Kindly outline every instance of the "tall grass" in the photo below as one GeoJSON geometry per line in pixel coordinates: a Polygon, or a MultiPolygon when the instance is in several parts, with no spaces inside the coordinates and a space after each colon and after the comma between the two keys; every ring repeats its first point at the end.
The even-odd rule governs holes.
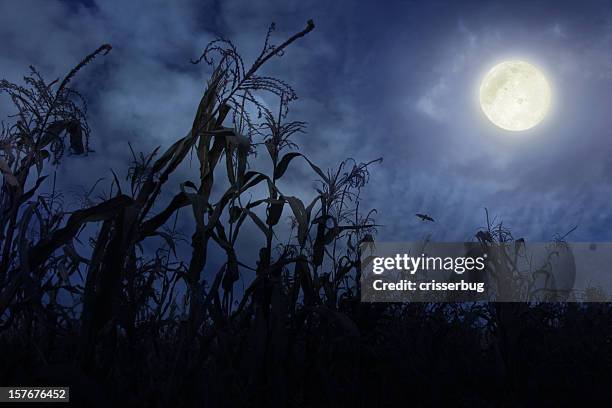
{"type": "MultiPolygon", "coordinates": [[[[112,48],[105,44],[81,61],[62,81],[47,82],[33,67],[23,85],[1,81],[0,91],[11,99],[18,113],[3,127],[0,142],[0,167],[3,177],[0,202],[0,384],[71,385],[71,398],[85,406],[108,406],[119,401],[128,406],[386,406],[399,397],[414,401],[439,401],[445,392],[458,400],[486,404],[500,395],[510,398],[517,390],[529,393],[533,382],[552,387],[545,364],[572,348],[578,332],[590,334],[592,342],[581,349],[584,356],[610,345],[612,316],[609,306],[542,305],[536,306],[409,304],[368,305],[359,303],[360,243],[373,243],[376,230],[373,211],[361,211],[360,197],[373,164],[344,160],[334,169],[323,169],[297,150],[295,136],[305,130],[305,122],[288,121],[288,109],[297,96],[286,82],[258,74],[264,64],[315,29],[310,20],[305,28],[278,45],[271,44],[274,26],[270,26],[260,54],[248,68],[230,41],[213,40],[194,64],[207,63],[212,73],[187,132],[164,152],[135,153],[127,174],[128,192],[114,173],[113,195],[77,208],[66,208],[54,181],[47,178],[50,167],[89,151],[90,132],[84,98],[70,86],[72,78],[97,56],[106,55],[112,48]],[[300,159],[319,181],[312,201],[283,193],[282,181],[300,159]],[[178,210],[186,208],[193,229],[188,260],[175,255],[182,242],[175,225],[178,210]],[[259,245],[258,258],[253,264],[241,257],[238,239],[245,234],[244,223],[252,223],[260,234],[246,239],[259,245]],[[169,178],[192,153],[199,167],[190,180],[173,186],[169,178]],[[264,154],[272,164],[268,173],[250,167],[254,153],[264,154]],[[209,249],[214,246],[224,253],[222,266],[211,274],[209,249]],[[259,103],[261,92],[275,97],[278,105],[272,110],[259,103]],[[486,392],[479,395],[456,384],[477,386],[483,372],[486,392]],[[288,236],[281,227],[288,216],[292,222],[288,236]],[[242,276],[249,284],[244,290],[236,286],[242,276]],[[160,241],[164,243],[153,250],[145,250],[160,241]]],[[[607,354],[589,367],[602,371],[611,360],[607,354]]],[[[482,232],[478,239],[494,239],[492,230],[482,232]]]]}
{"type": "Polygon", "coordinates": [[[102,379],[117,374],[117,387],[152,392],[169,404],[178,394],[193,393],[198,388],[188,387],[211,356],[222,356],[215,348],[234,348],[233,341],[248,342],[251,373],[239,390],[254,396],[284,378],[278,369],[291,348],[291,327],[315,315],[351,333],[357,332],[352,322],[337,311],[342,296],[354,296],[354,270],[359,266],[359,243],[370,236],[376,225],[359,211],[359,192],[367,181],[369,165],[344,160],[336,170],[324,171],[295,149],[291,136],[302,131],[306,123],[286,121],[289,105],[297,96],[286,82],[258,74],[261,67],[315,27],[310,20],[305,28],[277,46],[270,43],[274,27],[270,26],[262,51],[248,69],[230,41],[217,40],[210,43],[196,63],[206,62],[213,71],[187,134],[162,153],[133,154],[134,160],[127,174],[131,191],[124,192],[115,174],[114,195],[87,208],[72,209],[63,207],[60,192],[42,193],[49,165],[59,165],[67,150],[74,154],[87,154],[90,134],[83,97],[69,86],[71,79],[98,55],[107,54],[112,48],[105,44],[82,61],[61,81],[46,82],[34,67],[22,86],[3,81],[0,90],[11,98],[17,111],[13,125],[3,128],[0,166],[3,175],[1,216],[0,313],[4,340],[25,336],[26,342],[6,364],[28,361],[49,364],[53,361],[69,362],[75,369],[102,379]],[[298,157],[306,161],[320,182],[316,198],[310,204],[282,192],[278,184],[298,157]],[[177,235],[168,228],[179,209],[190,207],[194,230],[190,241],[192,255],[187,261],[176,259],[177,235]],[[261,232],[261,247],[256,265],[250,266],[239,261],[236,243],[246,222],[253,222],[261,232]],[[200,167],[194,179],[173,187],[167,181],[191,151],[197,158],[200,167]],[[226,258],[211,283],[204,280],[210,244],[222,248],[226,258]],[[269,175],[248,167],[250,157],[263,148],[273,165],[269,175]],[[279,237],[275,230],[284,213],[294,220],[289,237],[279,237]],[[260,103],[257,94],[264,92],[278,97],[276,114],[260,103]],[[235,285],[241,275],[255,272],[247,289],[235,295],[235,285]],[[156,251],[144,251],[144,242],[159,236],[166,242],[156,251]],[[268,192],[256,199],[244,197],[262,183],[268,192]],[[91,257],[81,256],[79,242],[90,242],[91,257]],[[98,227],[92,237],[83,232],[88,223],[98,227]],[[219,199],[212,199],[213,186],[224,191],[219,199]],[[176,193],[167,203],[160,203],[172,188],[176,193]],[[265,207],[265,220],[255,213],[258,207],[265,207]],[[145,369],[151,364],[165,376],[162,383],[158,372],[145,369]],[[60,301],[65,291],[73,301],[60,301]],[[258,118],[252,118],[248,112],[258,112],[258,118]],[[121,356],[130,349],[134,354],[121,356]]]}

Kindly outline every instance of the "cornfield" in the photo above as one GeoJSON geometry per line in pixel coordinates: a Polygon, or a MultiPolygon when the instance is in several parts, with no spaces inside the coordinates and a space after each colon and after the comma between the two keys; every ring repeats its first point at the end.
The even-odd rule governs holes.
{"type": "Polygon", "coordinates": [[[97,58],[112,58],[111,45],[103,45],[85,58],[60,81],[49,82],[33,67],[22,85],[1,81],[0,92],[11,100],[17,112],[1,130],[0,168],[3,178],[0,200],[0,379],[2,385],[70,385],[72,402],[86,406],[190,406],[392,406],[397,400],[435,406],[449,397],[466,406],[490,406],[501,399],[511,406],[532,395],[553,405],[564,392],[605,379],[611,365],[612,311],[608,305],[532,304],[360,304],[361,244],[372,244],[378,228],[374,210],[362,210],[360,195],[377,160],[361,163],[346,159],[333,169],[322,169],[298,150],[296,136],[305,131],[306,122],[289,121],[289,109],[298,96],[287,82],[260,74],[262,66],[315,29],[311,20],[304,29],[278,45],[271,44],[275,26],[270,27],[259,56],[247,67],[231,42],[221,39],[211,42],[194,64],[209,64],[212,74],[187,132],[164,151],[135,152],[124,178],[114,173],[111,192],[78,208],[67,207],[49,174],[71,156],[91,154],[89,143],[94,136],[88,125],[86,99],[71,86],[71,80],[97,58]],[[302,161],[318,181],[312,202],[283,193],[282,182],[296,161],[302,161]],[[248,222],[256,227],[259,235],[245,237],[259,248],[257,260],[242,259],[238,242],[248,222]],[[169,181],[179,166],[195,156],[194,178],[173,186],[169,181]],[[175,224],[181,209],[194,228],[186,242],[175,224]],[[268,174],[250,166],[254,154],[264,154],[271,164],[268,174]],[[210,248],[214,246],[224,254],[221,269],[211,270],[210,248]],[[261,103],[260,93],[276,99],[275,109],[261,103]],[[180,245],[188,245],[191,255],[186,259],[176,254],[180,245]],[[243,277],[248,283],[244,289],[237,284],[243,277]],[[571,368],[563,361],[573,355],[571,368]]]}

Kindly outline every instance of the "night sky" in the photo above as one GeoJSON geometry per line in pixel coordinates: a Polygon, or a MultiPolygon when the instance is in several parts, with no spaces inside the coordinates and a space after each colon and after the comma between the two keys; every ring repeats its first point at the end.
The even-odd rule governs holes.
{"type": "MultiPolygon", "coordinates": [[[[579,225],[569,239],[577,241],[612,240],[612,148],[610,126],[612,122],[612,2],[513,1],[509,2],[426,1],[375,2],[321,1],[144,1],[75,1],[2,1],[0,5],[0,64],[3,78],[18,82],[32,63],[50,80],[63,75],[83,57],[103,43],[112,43],[113,51],[82,71],[74,85],[88,97],[93,152],[87,157],[69,157],[57,170],[72,201],[101,177],[111,180],[110,168],[124,175],[130,158],[127,142],[145,152],[159,145],[165,147],[188,131],[209,71],[206,66],[194,66],[188,61],[200,55],[207,42],[219,35],[232,39],[248,62],[260,51],[269,23],[276,22],[276,43],[302,29],[311,17],[317,28],[262,71],[292,83],[300,98],[291,108],[290,119],[308,121],[308,132],[295,138],[304,153],[325,168],[335,166],[346,156],[361,161],[384,157],[383,163],[374,167],[361,207],[378,209],[379,241],[415,240],[429,234],[436,240],[470,240],[485,221],[485,207],[517,236],[546,241],[579,225]],[[480,79],[491,66],[507,58],[522,58],[542,67],[553,88],[553,109],[543,123],[529,131],[514,134],[494,127],[481,112],[476,98],[480,79]],[[424,224],[413,215],[417,212],[431,214],[437,222],[424,224]]],[[[316,177],[304,166],[296,165],[284,188],[289,194],[310,195],[316,177]]],[[[186,168],[176,178],[177,183],[196,176],[186,168]]],[[[12,112],[5,96],[0,103],[2,117],[12,112]]],[[[251,163],[255,167],[265,158],[261,155],[251,163]]]]}

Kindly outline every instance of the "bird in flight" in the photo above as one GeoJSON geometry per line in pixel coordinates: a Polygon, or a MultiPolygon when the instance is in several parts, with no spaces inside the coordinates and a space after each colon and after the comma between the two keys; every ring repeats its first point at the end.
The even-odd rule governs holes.
{"type": "Polygon", "coordinates": [[[434,222],[436,221],[430,216],[426,214],[416,213],[416,217],[417,217],[423,221],[427,221],[434,222]]]}

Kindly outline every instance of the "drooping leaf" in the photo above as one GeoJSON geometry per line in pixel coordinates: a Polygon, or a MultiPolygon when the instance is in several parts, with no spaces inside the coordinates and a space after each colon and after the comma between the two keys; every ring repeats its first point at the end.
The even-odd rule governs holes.
{"type": "Polygon", "coordinates": [[[325,223],[317,223],[317,230],[313,247],[313,264],[316,266],[321,266],[323,262],[324,255],[325,241],[325,230],[326,228],[325,223]]]}
{"type": "Polygon", "coordinates": [[[39,148],[44,148],[58,139],[65,131],[69,136],[69,143],[70,147],[75,154],[81,154],[85,153],[85,148],[83,132],[81,123],[76,120],[61,120],[49,124],[43,137],[39,144],[39,148]]]}
{"type": "Polygon", "coordinates": [[[292,152],[285,155],[280,161],[277,165],[274,175],[275,180],[279,179],[283,176],[287,169],[290,162],[296,157],[300,156],[304,158],[312,168],[326,184],[330,184],[330,181],[328,177],[320,168],[310,161],[307,157],[300,153],[292,152]]]}
{"type": "Polygon", "coordinates": [[[268,240],[269,238],[270,240],[270,232],[267,227],[265,223],[254,213],[252,211],[246,210],[244,210],[248,212],[247,213],[264,234],[268,240]]]}
{"type": "Polygon", "coordinates": [[[140,235],[141,239],[145,237],[153,235],[157,229],[161,227],[178,209],[188,205],[190,202],[186,192],[181,192],[175,196],[169,205],[162,211],[153,217],[141,224],[140,231],[140,235]]]}
{"type": "Polygon", "coordinates": [[[225,272],[222,283],[223,290],[227,292],[232,291],[233,285],[240,277],[238,263],[235,253],[232,249],[227,251],[228,258],[225,272]]]}
{"type": "Polygon", "coordinates": [[[84,209],[76,211],[69,217],[64,227],[57,230],[48,238],[41,241],[30,249],[29,254],[29,261],[32,268],[36,267],[39,263],[44,261],[48,256],[75,236],[84,223],[97,221],[106,220],[116,216],[120,211],[128,206],[133,204],[133,200],[129,197],[125,195],[119,195],[100,204],[84,209]]]}
{"type": "Polygon", "coordinates": [[[282,198],[284,198],[289,204],[298,223],[298,241],[302,247],[306,240],[308,232],[309,222],[306,210],[301,200],[296,197],[290,196],[286,196],[282,198]]]}
{"type": "Polygon", "coordinates": [[[308,263],[305,258],[299,258],[295,264],[295,273],[299,280],[304,293],[304,302],[306,306],[314,305],[314,304],[318,303],[317,298],[309,268],[308,263]]]}
{"type": "Polygon", "coordinates": [[[18,187],[19,183],[16,177],[15,177],[7,163],[2,159],[0,159],[0,171],[2,174],[6,183],[14,187],[18,187]]]}
{"type": "Polygon", "coordinates": [[[70,147],[75,154],[81,154],[85,153],[85,147],[83,138],[83,134],[81,124],[75,121],[73,121],[68,124],[67,128],[70,138],[70,147]]]}
{"type": "Polygon", "coordinates": [[[279,179],[283,176],[287,169],[289,164],[293,158],[300,156],[301,156],[301,154],[296,152],[291,152],[282,157],[282,158],[278,164],[274,173],[274,180],[279,179]]]}
{"type": "Polygon", "coordinates": [[[267,218],[266,223],[271,226],[276,225],[279,221],[282,214],[285,202],[283,199],[275,200],[271,199],[269,205],[267,209],[267,218]]]}

